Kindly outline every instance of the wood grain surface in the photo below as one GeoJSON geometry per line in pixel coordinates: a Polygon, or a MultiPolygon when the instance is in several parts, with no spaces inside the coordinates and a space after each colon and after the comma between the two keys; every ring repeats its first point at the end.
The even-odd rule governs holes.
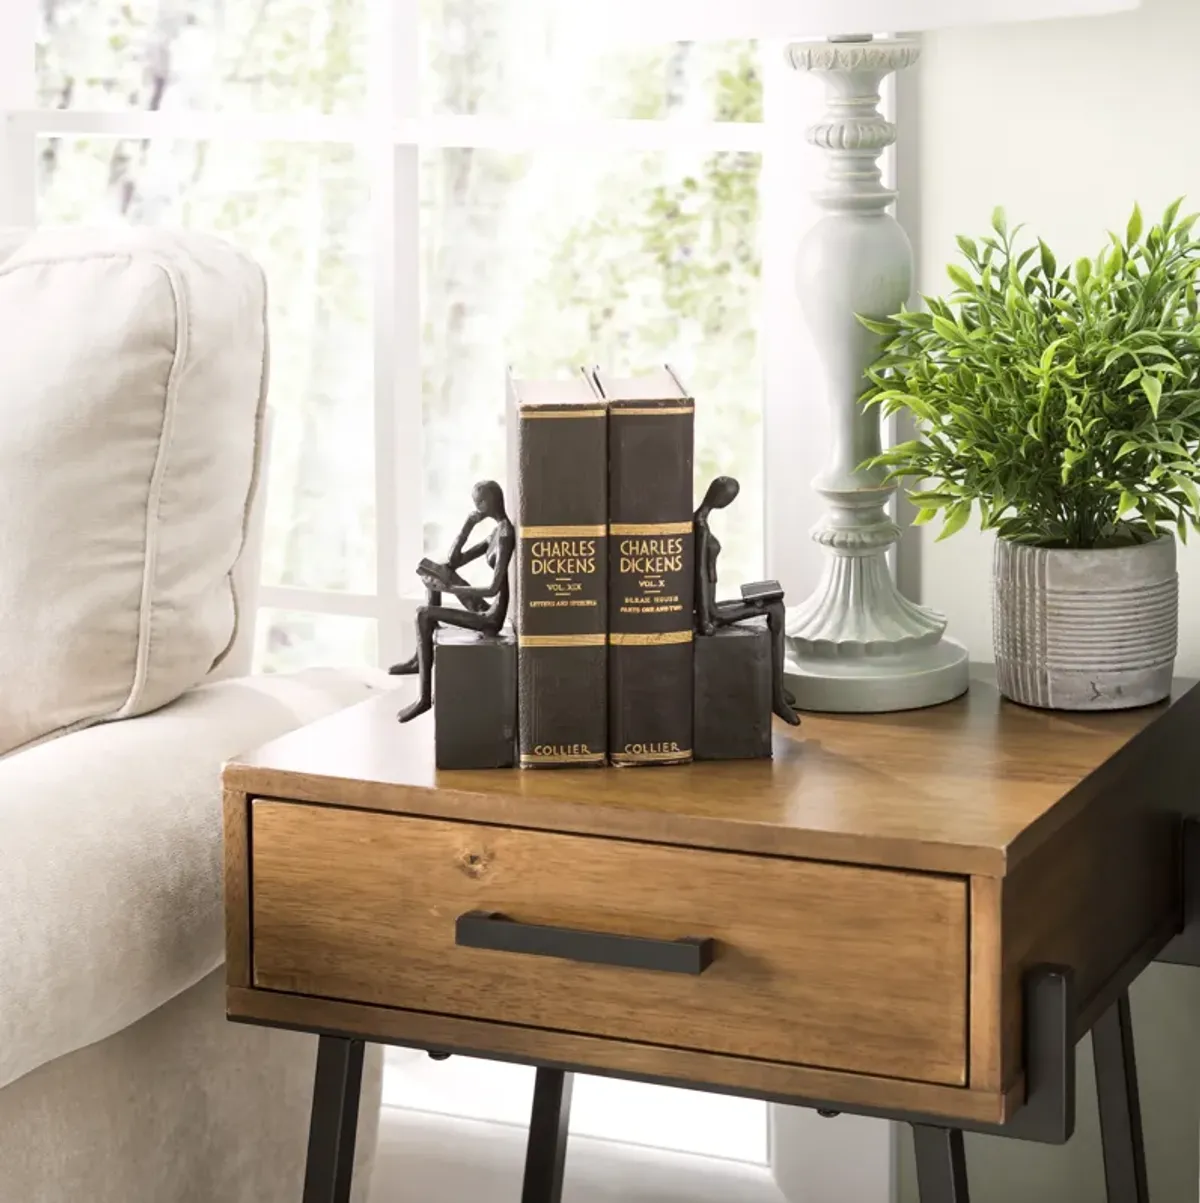
{"type": "Polygon", "coordinates": [[[1026,971],[1042,963],[1072,966],[1081,1024],[1077,1035],[1082,1036],[1092,1021],[1126,985],[1121,968],[1140,957],[1142,968],[1167,942],[1181,913],[1181,878],[1179,870],[1179,822],[1155,788],[1155,772],[1139,764],[1135,776],[1114,785],[1002,881],[1003,957],[1000,988],[1002,1082],[1011,1081],[1020,1070],[1022,1046],[1022,980],[1026,971]]]}
{"type": "Polygon", "coordinates": [[[634,1032],[621,1041],[540,1029],[256,990],[235,988],[228,991],[228,1012],[231,1018],[306,1031],[325,1031],[421,1048],[459,1052],[521,1062],[584,1069],[620,1077],[644,1078],[686,1085],[700,1082],[717,1090],[783,1102],[806,1101],[838,1105],[866,1113],[914,1112],[968,1122],[993,1124],[1006,1122],[1022,1099],[1018,1091],[1003,1095],[955,1087],[704,1053],[639,1043],[634,1032]]]}
{"type": "Polygon", "coordinates": [[[262,988],[737,1056],[953,1085],[966,1083],[967,884],[963,879],[698,850],[260,800],[252,804],[254,985],[262,988]],[[474,910],[495,911],[522,922],[660,939],[700,936],[716,939],[716,960],[704,974],[694,977],[455,946],[455,919],[474,910]]]}
{"type": "Polygon", "coordinates": [[[223,792],[224,844],[224,907],[226,939],[226,980],[230,987],[245,987],[251,984],[250,914],[251,904],[249,845],[249,803],[244,793],[226,787],[223,792]]]}
{"type": "Polygon", "coordinates": [[[1162,947],[1180,920],[1179,818],[1200,811],[1200,691],[1181,686],[1174,703],[1141,711],[1088,715],[1034,711],[1003,702],[987,682],[974,682],[967,698],[930,710],[879,716],[806,716],[800,730],[776,729],[774,760],[663,769],[437,772],[429,723],[396,724],[403,693],[388,694],[278,740],[226,767],[225,816],[230,1015],[257,1022],[355,1033],[401,1043],[704,1085],[766,1097],[840,1102],[855,1110],[912,1111],[989,1123],[1002,1122],[1022,1100],[1022,976],[1040,963],[1063,963],[1075,970],[1081,1033],[1162,947]],[[471,909],[500,910],[524,921],[656,937],[714,936],[722,952],[708,973],[691,979],[454,947],[454,918],[471,909]]]}
{"type": "MultiPolygon", "coordinates": [[[[226,767],[226,784],[249,794],[566,832],[958,874],[1003,876],[1071,821],[1106,786],[1100,769],[1119,753],[1135,769],[1145,757],[1143,734],[1168,708],[1086,715],[1037,711],[1003,702],[992,685],[976,681],[965,698],[931,709],[886,715],[806,715],[799,729],[777,727],[774,759],[637,770],[595,770],[439,772],[434,767],[431,722],[397,725],[398,697],[383,695],[285,737],[226,767]]],[[[1174,706],[1200,725],[1200,701],[1195,690],[1174,706]]]]}
{"type": "Polygon", "coordinates": [[[988,877],[975,877],[970,880],[969,1063],[969,1083],[972,1089],[998,1091],[1005,1085],[1001,1046],[1002,1001],[1001,992],[1003,952],[1002,903],[1002,880],[988,877]]]}

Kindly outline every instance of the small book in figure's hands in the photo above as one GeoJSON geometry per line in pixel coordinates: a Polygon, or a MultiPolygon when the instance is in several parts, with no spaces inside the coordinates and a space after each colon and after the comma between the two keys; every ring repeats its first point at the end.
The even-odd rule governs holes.
{"type": "MultiPolygon", "coordinates": [[[[469,587],[469,582],[455,571],[444,564],[425,558],[418,565],[417,573],[431,588],[447,590],[458,588],[469,587]]],[[[489,606],[486,600],[478,598],[458,598],[463,607],[471,612],[482,613],[489,606]]]]}
{"type": "Polygon", "coordinates": [[[761,602],[765,605],[777,601],[782,601],[785,595],[783,589],[778,581],[770,580],[750,583],[741,585],[741,594],[744,601],[749,602],[761,602]]]}
{"type": "Polygon", "coordinates": [[[467,585],[467,581],[454,571],[443,564],[424,557],[420,562],[417,569],[418,575],[429,580],[432,585],[447,588],[452,586],[459,587],[467,585]]]}

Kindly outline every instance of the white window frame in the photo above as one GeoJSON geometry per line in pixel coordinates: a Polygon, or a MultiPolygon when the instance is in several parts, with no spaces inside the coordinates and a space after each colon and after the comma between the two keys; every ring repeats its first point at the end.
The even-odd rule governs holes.
{"type": "MultiPolygon", "coordinates": [[[[815,352],[806,340],[793,285],[794,248],[811,215],[803,175],[815,165],[803,143],[800,94],[781,54],[765,54],[765,113],[763,124],[632,120],[567,121],[426,115],[419,113],[417,62],[419,0],[368,0],[371,19],[367,106],[363,117],[36,110],[33,53],[37,0],[9,0],[0,30],[0,225],[33,226],[36,220],[36,143],[44,135],[354,143],[366,149],[372,173],[372,221],[378,264],[374,297],[376,590],[368,594],[264,586],[261,607],[374,619],[382,665],[402,658],[410,649],[409,569],[422,555],[422,420],[420,400],[419,153],[421,148],[550,149],[588,144],[600,150],[736,150],[763,155],[763,300],[765,557],[768,569],[796,599],[813,585],[822,557],[806,536],[822,509],[808,484],[824,465],[829,416],[813,397],[819,390],[815,352]]],[[[763,1203],[892,1203],[896,1197],[895,1125],[851,1117],[828,1122],[810,1112],[776,1106],[770,1109],[770,1168],[774,1186],[761,1195],[763,1203]]],[[[911,231],[916,229],[915,83],[900,81],[895,111],[903,134],[896,176],[907,186],[898,216],[911,231]]],[[[916,598],[920,573],[920,541],[905,538],[897,555],[897,571],[908,592],[916,598]]]]}
{"type": "MultiPolygon", "coordinates": [[[[823,465],[829,422],[824,406],[812,402],[818,378],[814,350],[806,339],[793,284],[794,247],[812,214],[803,180],[818,161],[802,140],[797,79],[778,54],[765,55],[765,119],[762,124],[639,120],[539,120],[420,114],[417,101],[418,0],[372,0],[367,105],[362,117],[34,109],[33,47],[37,0],[18,0],[5,15],[0,60],[0,224],[24,226],[36,221],[36,141],[42,135],[354,143],[366,149],[372,176],[372,223],[378,263],[374,295],[376,587],[370,594],[265,586],[259,599],[262,607],[373,619],[378,625],[379,662],[387,664],[407,654],[412,606],[409,568],[422,554],[422,429],[420,404],[419,220],[418,159],[419,148],[470,148],[512,151],[592,146],[600,150],[733,150],[763,155],[763,302],[764,432],[766,564],[794,598],[812,587],[822,556],[806,535],[821,513],[819,500],[807,486],[823,465]]],[[[919,542],[905,540],[898,569],[912,592],[919,575],[919,542]]]]}
{"type": "Polygon", "coordinates": [[[420,114],[418,99],[419,0],[371,0],[366,110],[362,116],[224,114],[208,112],[41,110],[34,108],[33,49],[36,26],[35,0],[17,0],[15,12],[5,14],[0,60],[0,117],[3,121],[3,144],[0,148],[0,225],[32,226],[36,219],[36,142],[45,135],[357,144],[367,153],[372,185],[372,223],[378,263],[373,304],[376,589],[370,594],[263,586],[260,607],[372,619],[377,623],[379,663],[392,663],[408,653],[413,602],[410,569],[423,555],[420,346],[418,153],[422,149],[474,148],[513,152],[591,146],[598,150],[724,150],[764,153],[767,141],[764,124],[636,120],[553,120],[420,114]]]}

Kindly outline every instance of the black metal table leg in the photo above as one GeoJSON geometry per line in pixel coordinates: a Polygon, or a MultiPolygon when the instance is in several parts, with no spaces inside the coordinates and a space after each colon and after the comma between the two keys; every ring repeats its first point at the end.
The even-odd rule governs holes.
{"type": "Polygon", "coordinates": [[[565,1165],[573,1074],[564,1071],[538,1068],[536,1077],[526,1158],[522,1203],[560,1203],[565,1165]]]}
{"type": "Polygon", "coordinates": [[[330,1036],[321,1036],[318,1047],[303,1197],[303,1203],[348,1203],[350,1196],[364,1054],[364,1041],[330,1036]]]}
{"type": "Polygon", "coordinates": [[[920,1203],[969,1203],[969,1190],[962,1130],[942,1128],[921,1124],[912,1125],[920,1203]]]}
{"type": "Polygon", "coordinates": [[[1148,1187],[1129,998],[1124,991],[1094,1026],[1092,1036],[1108,1203],[1148,1203],[1148,1187]]]}

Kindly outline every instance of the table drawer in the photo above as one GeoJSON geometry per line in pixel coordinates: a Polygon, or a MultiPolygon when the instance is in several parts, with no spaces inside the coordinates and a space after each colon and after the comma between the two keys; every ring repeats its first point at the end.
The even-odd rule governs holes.
{"type": "MultiPolygon", "coordinates": [[[[965,879],[269,801],[255,800],[250,818],[253,983],[260,988],[781,1062],[953,1085],[966,1082],[967,894],[965,879]],[[556,956],[457,944],[459,917],[476,911],[510,918],[496,943],[526,945],[531,926],[533,942],[556,956]],[[711,939],[711,963],[695,972],[708,959],[670,951],[685,938],[711,939]],[[641,961],[660,968],[591,963],[587,958],[607,958],[615,946],[618,960],[641,961]],[[597,942],[596,934],[641,939],[597,942]]],[[[479,920],[462,927],[470,943],[479,943],[479,920]]]]}

